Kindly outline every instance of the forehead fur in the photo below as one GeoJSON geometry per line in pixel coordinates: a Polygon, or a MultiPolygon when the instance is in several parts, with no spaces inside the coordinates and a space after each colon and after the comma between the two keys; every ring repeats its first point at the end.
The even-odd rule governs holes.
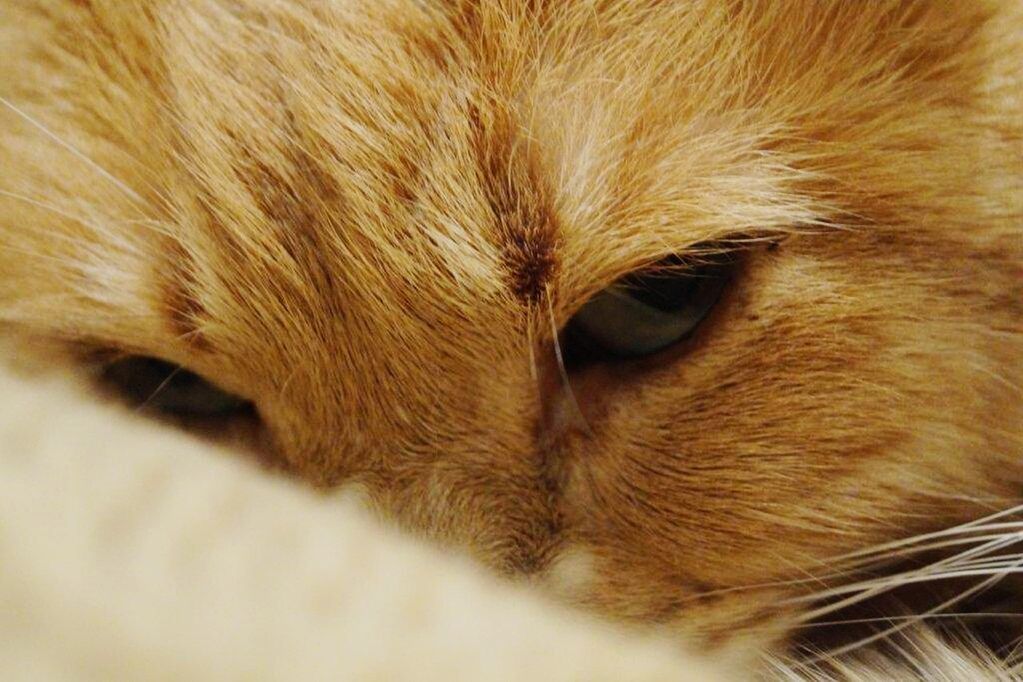
{"type": "Polygon", "coordinates": [[[986,130],[966,129],[937,140],[928,132],[950,115],[949,101],[982,108],[979,92],[990,85],[981,38],[990,9],[985,2],[954,11],[928,2],[890,2],[859,5],[814,3],[403,3],[153,3],[142,13],[97,0],[68,15],[91,39],[71,42],[58,32],[53,53],[75,77],[108,75],[96,95],[67,91],[97,134],[115,135],[155,178],[132,191],[145,195],[152,185],[173,188],[152,199],[149,218],[181,225],[179,254],[208,253],[210,245],[250,260],[238,274],[261,281],[267,266],[298,285],[292,297],[326,284],[321,270],[328,254],[347,266],[326,279],[372,278],[393,259],[397,271],[414,264],[434,288],[453,281],[444,295],[458,296],[466,277],[485,290],[499,282],[533,301],[549,284],[568,309],[608,280],[641,264],[701,242],[828,225],[919,220],[918,211],[958,211],[947,188],[989,182],[999,171],[972,179],[986,130]],[[100,111],[85,98],[99,95],[131,106],[100,111]],[[104,40],[131,45],[132,51],[104,52],[104,40]]]}

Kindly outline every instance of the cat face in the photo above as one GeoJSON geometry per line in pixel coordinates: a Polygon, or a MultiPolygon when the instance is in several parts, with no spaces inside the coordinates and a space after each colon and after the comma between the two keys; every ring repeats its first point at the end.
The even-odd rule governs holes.
{"type": "MultiPolygon", "coordinates": [[[[983,509],[1019,499],[1021,487],[1021,266],[1018,84],[1006,70],[1010,22],[985,3],[676,3],[348,2],[64,3],[19,0],[0,12],[6,63],[0,67],[4,184],[0,189],[0,311],[17,336],[65,341],[83,358],[110,351],[180,366],[255,407],[255,436],[281,468],[323,487],[358,484],[376,508],[406,527],[460,547],[506,574],[532,578],[579,602],[621,617],[730,632],[802,586],[721,592],[824,574],[843,553],[970,518],[983,509]],[[644,311],[599,308],[624,280],[674,282],[672,310],[687,309],[686,328],[637,348],[644,311]],[[708,262],[718,287],[703,293],[708,262]]],[[[219,431],[231,401],[201,416],[219,431]]],[[[116,376],[132,383],[130,362],[116,376]]]]}

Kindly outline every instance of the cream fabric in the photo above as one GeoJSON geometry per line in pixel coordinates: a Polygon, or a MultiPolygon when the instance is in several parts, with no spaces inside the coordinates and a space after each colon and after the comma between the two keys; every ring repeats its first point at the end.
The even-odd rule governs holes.
{"type": "Polygon", "coordinates": [[[712,674],[665,645],[608,629],[478,574],[470,567],[389,532],[367,518],[350,502],[319,497],[287,482],[274,479],[188,437],[90,403],[62,387],[34,385],[0,375],[0,680],[64,679],[131,680],[712,680],[712,674]]]}

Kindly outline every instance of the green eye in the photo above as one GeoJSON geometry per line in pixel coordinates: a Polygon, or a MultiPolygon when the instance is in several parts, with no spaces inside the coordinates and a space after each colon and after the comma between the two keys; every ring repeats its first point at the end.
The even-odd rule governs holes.
{"type": "Polygon", "coordinates": [[[622,358],[634,358],[653,354],[689,337],[713,308],[730,278],[732,269],[732,260],[722,257],[689,267],[677,263],[629,275],[594,296],[571,319],[568,330],[572,338],[581,339],[607,354],[622,358]]]}
{"type": "Polygon", "coordinates": [[[179,366],[155,358],[138,356],[121,359],[104,368],[103,381],[112,386],[132,405],[139,409],[151,410],[172,416],[194,418],[210,417],[219,418],[234,416],[250,409],[250,403],[217,387],[201,377],[179,366]]]}

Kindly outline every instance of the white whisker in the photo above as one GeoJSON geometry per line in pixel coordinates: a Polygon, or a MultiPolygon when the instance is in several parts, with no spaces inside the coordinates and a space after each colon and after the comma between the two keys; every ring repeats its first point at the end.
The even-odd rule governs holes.
{"type": "Polygon", "coordinates": [[[1014,563],[1013,568],[993,574],[988,574],[986,579],[920,614],[916,617],[905,620],[879,632],[828,652],[826,655],[809,659],[806,663],[811,664],[832,658],[841,656],[869,645],[874,642],[888,638],[910,626],[933,616],[946,611],[951,607],[989,588],[1011,573],[1023,573],[1023,557],[1014,563]]]}
{"type": "MultiPolygon", "coordinates": [[[[827,621],[818,621],[800,626],[801,628],[856,625],[863,624],[900,622],[908,620],[918,621],[922,617],[918,614],[886,616],[869,618],[855,618],[827,621]]],[[[1023,619],[1023,614],[1010,612],[947,612],[943,613],[935,613],[927,617],[928,620],[957,619],[976,618],[981,619],[985,618],[998,619],[1023,619]]]]}
{"type": "MultiPolygon", "coordinates": [[[[874,566],[889,563],[894,560],[904,559],[911,556],[942,549],[965,545],[978,544],[993,540],[1004,539],[1008,536],[1004,533],[1000,533],[981,535],[975,535],[963,537],[956,537],[944,540],[929,542],[914,546],[909,546],[874,557],[859,561],[854,564],[859,570],[863,570],[870,566],[874,566]]],[[[1023,541],[1023,533],[1017,533],[1019,540],[1023,541]]]]}
{"type": "Polygon", "coordinates": [[[797,597],[785,602],[791,604],[816,602],[849,594],[853,595],[833,603],[808,611],[800,616],[799,621],[809,621],[862,602],[891,590],[905,585],[968,577],[990,575],[992,571],[976,570],[956,570],[958,561],[1002,549],[1018,541],[1016,536],[995,540],[916,570],[892,575],[833,588],[823,592],[797,597]]]}
{"type": "MultiPolygon", "coordinates": [[[[916,554],[965,545],[984,544],[983,550],[988,552],[1009,546],[1016,542],[1023,541],[1023,531],[1008,538],[1005,533],[978,535],[948,539],[915,546],[907,546],[897,551],[851,563],[849,568],[841,570],[837,569],[800,578],[743,585],[712,590],[683,598],[681,602],[693,601],[707,597],[733,593],[818,583],[825,584],[853,573],[866,571],[873,566],[878,566],[916,554]]],[[[965,532],[1000,529],[1023,529],[1023,523],[1004,523],[972,528],[965,532]]],[[[894,544],[909,544],[918,538],[929,538],[938,537],[953,531],[962,532],[962,526],[946,531],[918,536],[894,544]]],[[[800,598],[807,601],[825,598],[830,595],[818,594],[800,598]]],[[[836,563],[856,554],[848,554],[835,560],[821,563],[836,563]]],[[[874,548],[855,553],[862,554],[874,551],[874,548]]],[[[963,564],[968,564],[969,560],[964,560],[963,564]]]]}
{"type": "Polygon", "coordinates": [[[993,524],[987,523],[998,519],[1023,513],[1023,504],[968,523],[931,533],[923,534],[900,540],[875,546],[836,557],[832,560],[837,562],[846,561],[866,555],[879,553],[920,542],[968,532],[972,530],[991,530],[1010,529],[1023,530],[1023,522],[1009,522],[1005,524],[993,524]]]}
{"type": "Polygon", "coordinates": [[[570,380],[564,361],[563,353],[560,344],[559,335],[550,294],[549,288],[547,288],[545,294],[554,344],[554,348],[557,364],[562,381],[568,395],[574,411],[584,428],[589,432],[590,428],[580,407],[571,385],[570,380]]]}
{"type": "Polygon", "coordinates": [[[140,204],[146,204],[145,199],[127,185],[82,152],[69,143],[58,136],[48,128],[8,100],[0,96],[0,103],[28,123],[37,129],[54,142],[71,153],[119,189],[127,196],[140,204]]]}
{"type": "Polygon", "coordinates": [[[170,383],[177,375],[184,371],[184,367],[176,367],[156,388],[148,398],[135,408],[135,413],[140,413],[145,410],[148,406],[170,383]]]}
{"type": "MultiPolygon", "coordinates": [[[[73,214],[60,207],[29,196],[0,189],[0,196],[24,203],[44,211],[47,211],[71,221],[92,229],[99,233],[104,233],[108,231],[104,226],[78,215],[73,214]]],[[[149,219],[142,219],[128,220],[112,219],[113,223],[132,226],[139,225],[157,234],[176,241],[180,239],[179,235],[168,229],[160,221],[149,219]]],[[[47,236],[60,237],[52,234],[47,236]]]]}

